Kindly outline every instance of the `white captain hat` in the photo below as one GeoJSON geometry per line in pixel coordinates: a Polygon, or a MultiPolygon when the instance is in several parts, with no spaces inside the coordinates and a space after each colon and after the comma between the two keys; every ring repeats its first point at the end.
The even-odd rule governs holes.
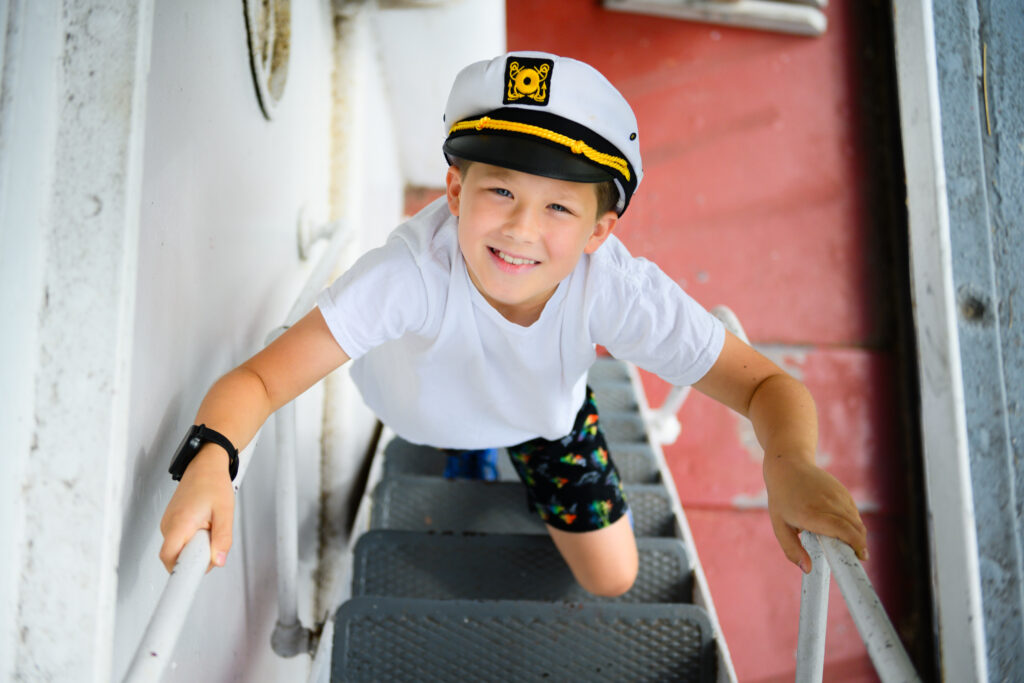
{"type": "Polygon", "coordinates": [[[613,180],[620,194],[616,212],[622,215],[643,176],[636,119],[628,102],[600,72],[581,61],[541,52],[514,52],[466,66],[456,77],[444,113],[446,139],[443,149],[450,164],[452,157],[502,166],[514,170],[565,180],[596,183],[613,180]]]}

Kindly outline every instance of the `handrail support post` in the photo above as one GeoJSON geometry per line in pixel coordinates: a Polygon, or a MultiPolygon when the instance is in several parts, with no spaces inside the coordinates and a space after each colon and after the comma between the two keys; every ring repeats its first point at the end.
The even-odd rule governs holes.
{"type": "Polygon", "coordinates": [[[795,683],[817,683],[821,681],[823,674],[829,591],[831,572],[820,544],[814,534],[805,531],[800,534],[800,539],[811,560],[811,572],[803,575],[802,581],[796,671],[795,683]]]}

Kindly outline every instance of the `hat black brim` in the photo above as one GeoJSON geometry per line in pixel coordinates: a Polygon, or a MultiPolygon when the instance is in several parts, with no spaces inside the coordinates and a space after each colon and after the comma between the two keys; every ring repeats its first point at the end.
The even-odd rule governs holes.
{"type": "Polygon", "coordinates": [[[477,133],[449,138],[443,148],[446,154],[471,161],[491,164],[531,174],[563,180],[590,183],[597,183],[612,180],[613,175],[583,157],[568,150],[542,141],[521,137],[477,133]]]}

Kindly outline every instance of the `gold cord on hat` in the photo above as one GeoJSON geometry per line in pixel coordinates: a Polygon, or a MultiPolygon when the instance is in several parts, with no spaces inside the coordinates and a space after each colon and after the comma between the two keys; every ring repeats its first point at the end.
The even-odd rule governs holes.
{"type": "Polygon", "coordinates": [[[622,175],[626,180],[630,182],[630,173],[628,163],[625,159],[599,151],[589,146],[585,141],[577,139],[534,125],[517,122],[495,119],[486,116],[479,119],[463,121],[455,124],[449,131],[449,135],[456,132],[469,129],[481,130],[486,129],[520,133],[534,136],[568,147],[573,153],[582,155],[594,162],[613,169],[622,175]]]}

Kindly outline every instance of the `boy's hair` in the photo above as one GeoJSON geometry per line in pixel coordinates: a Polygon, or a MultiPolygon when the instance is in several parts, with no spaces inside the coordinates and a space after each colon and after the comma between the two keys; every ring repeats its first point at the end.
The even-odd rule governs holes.
{"type": "MultiPolygon", "coordinates": [[[[618,190],[612,180],[602,182],[593,183],[595,190],[597,202],[596,218],[598,219],[606,213],[610,211],[615,211],[619,197],[618,190]]],[[[456,157],[451,158],[452,165],[458,168],[463,178],[465,178],[470,168],[475,162],[467,159],[456,157]]]]}

